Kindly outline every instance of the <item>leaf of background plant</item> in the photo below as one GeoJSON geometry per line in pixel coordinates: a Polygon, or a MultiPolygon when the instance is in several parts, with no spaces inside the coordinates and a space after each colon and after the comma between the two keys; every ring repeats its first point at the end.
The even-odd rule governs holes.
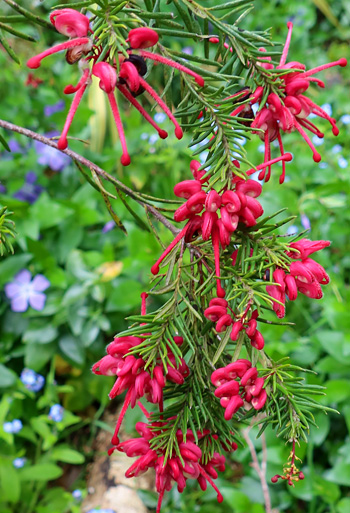
{"type": "Polygon", "coordinates": [[[50,458],[56,461],[59,461],[67,463],[76,464],[81,464],[86,460],[83,454],[77,451],[65,446],[57,446],[51,451],[50,458]]]}
{"type": "Polygon", "coordinates": [[[30,466],[31,467],[21,469],[19,473],[21,481],[49,481],[59,478],[63,473],[63,469],[58,466],[54,464],[48,463],[44,463],[42,464],[38,464],[30,466]]]}
{"type": "Polygon", "coordinates": [[[14,467],[12,461],[9,459],[4,458],[0,458],[0,486],[1,494],[0,494],[2,501],[7,501],[11,503],[15,503],[19,500],[21,491],[21,486],[18,473],[14,467]]]}
{"type": "Polygon", "coordinates": [[[10,369],[8,369],[5,365],[1,364],[0,365],[0,388],[6,388],[11,386],[16,382],[17,378],[17,376],[15,372],[10,369]]]}

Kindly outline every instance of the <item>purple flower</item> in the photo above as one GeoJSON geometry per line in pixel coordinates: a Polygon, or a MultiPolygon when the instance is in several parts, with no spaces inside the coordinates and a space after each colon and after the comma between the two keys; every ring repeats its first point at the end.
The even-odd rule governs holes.
{"type": "Polygon", "coordinates": [[[102,233],[106,233],[110,231],[116,227],[115,222],[112,220],[111,220],[107,222],[102,229],[102,233]]]}
{"type": "Polygon", "coordinates": [[[82,494],[81,490],[77,489],[72,492],[72,494],[73,498],[78,501],[80,501],[82,498],[82,494]]]}
{"type": "Polygon", "coordinates": [[[46,105],[44,108],[44,113],[45,117],[49,117],[54,114],[58,112],[63,111],[65,107],[65,103],[63,100],[59,100],[56,104],[50,105],[46,105]]]}
{"type": "Polygon", "coordinates": [[[22,370],[20,378],[22,382],[28,390],[36,392],[40,391],[44,385],[45,381],[45,377],[37,373],[34,370],[26,368],[22,370]]]}
{"type": "Polygon", "coordinates": [[[15,312],[24,312],[28,309],[29,305],[35,310],[39,311],[43,310],[47,296],[42,292],[50,286],[50,283],[45,276],[38,274],[31,281],[31,274],[29,270],[23,269],[15,276],[13,282],[9,283],[5,285],[5,294],[11,301],[11,309],[15,312]]]}
{"type": "Polygon", "coordinates": [[[4,194],[5,192],[6,194],[6,187],[2,184],[0,182],[0,193],[4,194]]]}
{"type": "Polygon", "coordinates": [[[10,149],[12,153],[24,153],[25,150],[22,147],[15,139],[9,139],[7,142],[10,149]]]}
{"type": "MultiPolygon", "coordinates": [[[[66,155],[62,153],[58,150],[52,147],[46,145],[38,141],[34,141],[35,149],[39,157],[37,162],[42,165],[51,167],[50,168],[54,171],[58,172],[63,170],[70,162],[70,158],[66,155]]],[[[46,133],[46,137],[50,138],[60,134],[57,131],[46,133]]]]}
{"type": "Polygon", "coordinates": [[[34,172],[28,172],[26,175],[24,184],[13,196],[17,199],[21,201],[25,201],[33,204],[39,197],[41,193],[44,189],[41,185],[35,184],[37,177],[34,172]]]}
{"type": "Polygon", "coordinates": [[[25,464],[27,460],[25,459],[27,458],[23,458],[17,457],[19,458],[15,458],[12,463],[15,468],[22,468],[25,464]]]}
{"type": "Polygon", "coordinates": [[[302,214],[301,217],[301,223],[304,229],[309,230],[311,228],[311,224],[309,218],[304,214],[302,214]]]}
{"type": "Polygon", "coordinates": [[[59,422],[62,421],[64,412],[64,408],[59,404],[54,404],[56,405],[51,406],[48,417],[55,422],[59,422]]]}

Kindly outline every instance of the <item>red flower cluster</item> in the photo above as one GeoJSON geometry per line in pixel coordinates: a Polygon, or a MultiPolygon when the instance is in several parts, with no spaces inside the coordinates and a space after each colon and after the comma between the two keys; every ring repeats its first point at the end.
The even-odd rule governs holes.
{"type": "MultiPolygon", "coordinates": [[[[267,164],[271,157],[271,142],[277,139],[282,156],[284,153],[281,132],[288,133],[297,130],[312,150],[314,162],[319,162],[321,157],[304,129],[323,139],[324,135],[308,118],[312,114],[327,120],[332,126],[333,135],[338,135],[339,131],[336,125],[336,120],[332,118],[320,107],[304,94],[312,82],[324,89],[325,83],[314,77],[316,73],[337,65],[343,67],[347,65],[347,60],[342,58],[334,62],[325,64],[305,72],[305,65],[295,61],[286,64],[292,33],[293,24],[288,22],[288,33],[282,56],[276,70],[295,70],[283,75],[278,75],[278,79],[282,82],[277,93],[273,92],[268,95],[266,100],[265,88],[260,86],[248,97],[250,105],[258,104],[260,106],[263,100],[264,104],[250,126],[260,130],[256,132],[265,144],[265,166],[259,175],[259,179],[269,180],[271,173],[271,166],[267,164]]],[[[238,116],[246,110],[248,104],[244,103],[236,108],[230,116],[238,116]]],[[[266,57],[260,65],[266,69],[274,69],[274,65],[270,62],[272,57],[266,57]]],[[[283,162],[283,171],[280,177],[280,183],[283,183],[285,176],[285,166],[283,162]]],[[[210,42],[218,43],[219,39],[211,37],[210,42]]],[[[260,52],[265,52],[265,48],[260,48],[260,52]]]]}
{"type": "Polygon", "coordinates": [[[230,337],[232,341],[236,341],[241,331],[244,330],[251,342],[252,346],[259,350],[263,349],[264,345],[264,338],[260,331],[257,330],[257,322],[258,310],[253,311],[249,320],[245,319],[251,307],[250,303],[239,320],[236,320],[232,317],[236,317],[231,309],[232,315],[227,312],[228,307],[228,302],[222,298],[212,298],[209,303],[209,307],[204,312],[204,316],[209,320],[216,323],[215,329],[219,333],[225,331],[228,327],[232,325],[230,337]]]}
{"type": "MultiPolygon", "coordinates": [[[[117,102],[114,94],[116,87],[123,95],[158,132],[159,136],[164,139],[168,136],[167,132],[161,129],[144,109],[135,97],[145,91],[151,96],[174,124],[176,138],[181,139],[183,135],[182,130],[169,108],[156,92],[143,78],[147,71],[146,59],[180,70],[195,78],[198,85],[204,86],[203,78],[188,68],[158,54],[142,50],[155,45],[158,41],[158,34],[153,30],[147,27],[142,27],[130,30],[127,40],[131,47],[127,50],[128,58],[123,54],[117,54],[118,63],[115,58],[108,62],[99,60],[103,49],[93,44],[93,42],[87,35],[92,32],[89,26],[89,18],[74,9],[67,8],[51,12],[50,20],[58,32],[72,39],[46,50],[40,54],[28,60],[27,66],[32,69],[39,68],[43,58],[63,50],[67,50],[66,58],[70,65],[85,57],[80,63],[82,74],[81,78],[76,86],[70,85],[66,86],[64,90],[65,95],[75,93],[58,145],[61,150],[67,148],[67,135],[76,112],[87,87],[91,83],[92,74],[100,79],[99,87],[107,94],[121,142],[122,152],[121,163],[126,166],[130,164],[130,158],[117,102]],[[118,64],[121,69],[117,75],[118,64]],[[90,70],[89,61],[93,62],[90,70]],[[135,49],[139,53],[134,53],[135,49]]],[[[105,60],[109,59],[108,51],[105,60]]]]}
{"type": "Polygon", "coordinates": [[[287,255],[297,261],[291,263],[288,275],[284,269],[278,268],[273,272],[273,280],[278,285],[268,285],[266,289],[269,295],[277,301],[273,301],[273,308],[276,314],[279,318],[283,318],[285,314],[285,306],[286,296],[288,296],[289,300],[294,301],[297,297],[298,291],[307,296],[314,299],[321,299],[323,295],[321,285],[325,285],[329,283],[329,277],[322,266],[309,257],[309,255],[330,245],[330,241],[313,241],[306,239],[302,239],[289,245],[290,248],[297,251],[288,251],[287,255]]]}
{"type": "MultiPolygon", "coordinates": [[[[159,357],[152,371],[145,369],[146,362],[139,356],[129,355],[130,351],[135,347],[145,341],[145,337],[127,336],[123,337],[116,337],[113,342],[107,346],[107,355],[93,365],[92,370],[96,375],[118,376],[109,394],[110,400],[127,390],[123,406],[117,422],[115,432],[112,439],[113,444],[118,444],[118,435],[121,423],[130,404],[133,409],[139,399],[145,396],[150,403],[158,404],[162,411],[163,405],[163,390],[167,380],[177,384],[183,384],[184,380],[189,374],[189,368],[185,362],[181,357],[181,364],[178,365],[174,355],[168,347],[168,358],[172,365],[167,367],[167,371],[165,374],[163,363],[159,357]]],[[[146,314],[145,307],[145,303],[147,294],[142,293],[142,314],[146,314]]],[[[183,342],[183,337],[174,336],[175,343],[180,346],[183,342]]]]}
{"type": "Polygon", "coordinates": [[[259,410],[264,406],[267,398],[267,394],[264,388],[264,378],[258,377],[258,372],[255,367],[251,367],[250,360],[240,359],[224,367],[217,369],[212,373],[211,380],[214,386],[217,387],[215,391],[215,396],[220,398],[220,404],[225,410],[225,420],[231,420],[234,414],[244,405],[244,401],[251,403],[254,409],[259,410]]]}
{"type": "MultiPolygon", "coordinates": [[[[218,477],[218,471],[225,471],[225,457],[215,451],[209,461],[204,462],[202,458],[202,451],[196,443],[193,432],[189,429],[186,434],[186,440],[180,430],[175,434],[181,457],[174,452],[165,459],[165,454],[160,450],[152,449],[152,440],[161,434],[163,423],[159,422],[152,422],[148,424],[139,421],[135,428],[142,437],[130,439],[117,445],[116,449],[125,453],[130,457],[138,457],[131,467],[126,471],[126,477],[135,477],[145,472],[150,468],[154,468],[156,475],[156,487],[159,497],[157,508],[157,513],[159,513],[165,491],[170,491],[175,481],[180,494],[185,489],[187,479],[197,479],[202,490],[206,490],[208,481],[217,493],[218,502],[222,502],[223,498],[213,480],[218,477]]],[[[197,433],[198,440],[202,440],[211,433],[207,430],[197,433]]]]}

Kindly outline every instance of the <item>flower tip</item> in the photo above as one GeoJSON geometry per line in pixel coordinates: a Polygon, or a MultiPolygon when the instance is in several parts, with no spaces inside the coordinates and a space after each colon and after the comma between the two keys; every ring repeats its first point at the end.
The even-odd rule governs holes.
{"type": "Polygon", "coordinates": [[[70,85],[65,86],[64,90],[63,91],[64,94],[71,94],[75,92],[76,92],[76,90],[74,86],[70,84],[70,85]]]}
{"type": "Polygon", "coordinates": [[[111,443],[114,445],[118,445],[120,443],[119,438],[116,434],[114,434],[111,440],[111,443]]]}
{"type": "Polygon", "coordinates": [[[282,156],[284,157],[283,160],[286,161],[291,161],[293,160],[293,156],[292,154],[287,152],[288,153],[286,153],[282,156]]]}
{"type": "Polygon", "coordinates": [[[195,79],[196,83],[201,87],[204,87],[205,82],[204,81],[203,77],[199,76],[198,75],[195,79]]]}
{"type": "Polygon", "coordinates": [[[183,135],[183,132],[180,126],[179,126],[175,128],[175,135],[179,140],[182,139],[183,135]]]}
{"type": "Polygon", "coordinates": [[[120,159],[121,164],[124,166],[128,166],[131,162],[130,156],[128,154],[124,154],[120,159]]]}
{"type": "Polygon", "coordinates": [[[154,264],[151,268],[151,272],[154,276],[155,275],[159,273],[159,266],[158,264],[154,264]]]}
{"type": "Polygon", "coordinates": [[[322,158],[320,154],[318,152],[314,152],[313,157],[314,162],[318,163],[319,162],[323,159],[322,158]]]}
{"type": "Polygon", "coordinates": [[[57,145],[58,149],[63,150],[65,150],[67,148],[68,144],[67,138],[66,137],[62,137],[58,140],[57,145]]]}
{"type": "Polygon", "coordinates": [[[222,286],[218,284],[217,289],[217,296],[220,298],[224,298],[226,293],[225,294],[225,290],[221,287],[222,286]]]}
{"type": "Polygon", "coordinates": [[[162,139],[166,139],[168,137],[168,133],[164,130],[160,129],[158,133],[159,133],[159,137],[162,139]]]}
{"type": "Polygon", "coordinates": [[[222,503],[224,499],[221,493],[218,493],[217,497],[217,501],[220,503],[222,503]]]}
{"type": "Polygon", "coordinates": [[[339,60],[339,64],[342,68],[343,67],[347,66],[347,60],[346,58],[342,58],[339,60]]]}
{"type": "Polygon", "coordinates": [[[278,481],[279,476],[277,475],[276,475],[272,477],[271,480],[272,483],[277,483],[278,481]]]}
{"type": "Polygon", "coordinates": [[[289,21],[288,23],[287,21],[287,28],[289,29],[293,28],[293,23],[289,21]]]}
{"type": "Polygon", "coordinates": [[[41,60],[36,57],[38,56],[34,56],[27,61],[26,65],[31,69],[36,69],[40,67],[41,61],[41,60]]]}
{"type": "Polygon", "coordinates": [[[334,136],[338,136],[339,134],[339,128],[337,126],[333,125],[332,130],[332,132],[334,136]]]}

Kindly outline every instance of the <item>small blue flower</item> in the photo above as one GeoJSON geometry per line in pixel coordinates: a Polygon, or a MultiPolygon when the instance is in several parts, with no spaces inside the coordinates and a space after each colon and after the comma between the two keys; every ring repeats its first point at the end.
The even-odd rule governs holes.
{"type": "Polygon", "coordinates": [[[3,430],[7,433],[13,433],[13,427],[12,422],[5,422],[3,425],[3,430]]]}
{"type": "Polygon", "coordinates": [[[319,163],[319,167],[320,169],[324,169],[328,167],[328,163],[324,162],[320,162],[322,163],[319,163]]]}
{"type": "Polygon", "coordinates": [[[110,220],[104,225],[102,229],[102,233],[106,233],[110,231],[116,227],[115,222],[112,220],[110,220]]]}
{"type": "Polygon", "coordinates": [[[343,114],[345,115],[341,116],[340,120],[343,124],[348,125],[346,124],[350,124],[350,114],[343,114]]]}
{"type": "Polygon", "coordinates": [[[72,492],[72,494],[73,498],[78,501],[80,501],[82,498],[82,494],[81,490],[77,489],[72,492]]]}
{"type": "Polygon", "coordinates": [[[21,457],[23,458],[20,457],[16,458],[15,458],[12,463],[15,468],[22,468],[25,464],[27,460],[28,459],[21,457]]]}
{"type": "Polygon", "coordinates": [[[340,144],[337,144],[332,147],[332,153],[336,154],[341,152],[343,148],[340,144]]]}
{"type": "Polygon", "coordinates": [[[12,195],[18,200],[27,202],[33,204],[39,197],[41,193],[44,189],[41,185],[36,184],[37,178],[36,174],[33,172],[28,172],[25,178],[25,182],[21,188],[16,192],[12,195]]]}
{"type": "MultiPolygon", "coordinates": [[[[50,167],[54,171],[58,172],[63,170],[70,162],[70,158],[66,155],[62,153],[58,150],[39,141],[35,141],[34,144],[37,155],[38,153],[38,158],[37,162],[41,165],[50,167]]],[[[46,134],[45,133],[46,137],[50,138],[60,134],[58,133],[60,132],[54,131],[46,134]]]]}
{"type": "Polygon", "coordinates": [[[29,270],[23,269],[14,277],[13,281],[5,285],[5,294],[11,301],[11,309],[15,312],[25,312],[30,305],[35,310],[42,311],[44,307],[46,299],[46,296],[43,292],[50,286],[50,282],[41,274],[36,275],[32,281],[32,276],[29,270]]]}
{"type": "Polygon", "coordinates": [[[150,144],[154,144],[159,138],[159,135],[157,134],[152,134],[149,138],[149,142],[150,144]]]}
{"type": "Polygon", "coordinates": [[[332,106],[328,103],[326,103],[320,107],[330,116],[332,116],[332,106]]]}
{"type": "Polygon", "coordinates": [[[144,132],[144,133],[141,134],[141,139],[143,140],[147,140],[149,136],[149,134],[144,132]]]}
{"type": "Polygon", "coordinates": [[[343,169],[347,168],[348,166],[348,162],[342,155],[338,160],[338,165],[343,169]]]}
{"type": "Polygon", "coordinates": [[[45,381],[45,378],[41,375],[35,372],[34,370],[26,368],[22,370],[20,378],[22,382],[26,387],[28,390],[36,392],[40,391],[44,385],[45,381]]]}
{"type": "Polygon", "coordinates": [[[64,408],[59,404],[54,404],[56,405],[51,406],[48,417],[55,422],[59,422],[62,421],[64,412],[64,408]]]}
{"type": "Polygon", "coordinates": [[[166,114],[161,112],[154,114],[154,121],[159,124],[163,123],[167,118],[166,114]]]}
{"type": "Polygon", "coordinates": [[[288,227],[287,231],[287,235],[293,235],[297,233],[299,232],[297,231],[299,231],[297,226],[293,225],[289,227],[288,227]]]}
{"type": "Polygon", "coordinates": [[[188,55],[192,55],[193,53],[193,48],[191,46],[187,46],[182,48],[182,52],[188,55]]]}
{"type": "Polygon", "coordinates": [[[264,144],[260,144],[258,147],[258,152],[263,153],[265,153],[265,146],[264,144]]]}
{"type": "Polygon", "coordinates": [[[12,422],[13,429],[13,433],[15,434],[21,431],[21,430],[23,426],[22,421],[18,419],[14,419],[12,422]]]}

